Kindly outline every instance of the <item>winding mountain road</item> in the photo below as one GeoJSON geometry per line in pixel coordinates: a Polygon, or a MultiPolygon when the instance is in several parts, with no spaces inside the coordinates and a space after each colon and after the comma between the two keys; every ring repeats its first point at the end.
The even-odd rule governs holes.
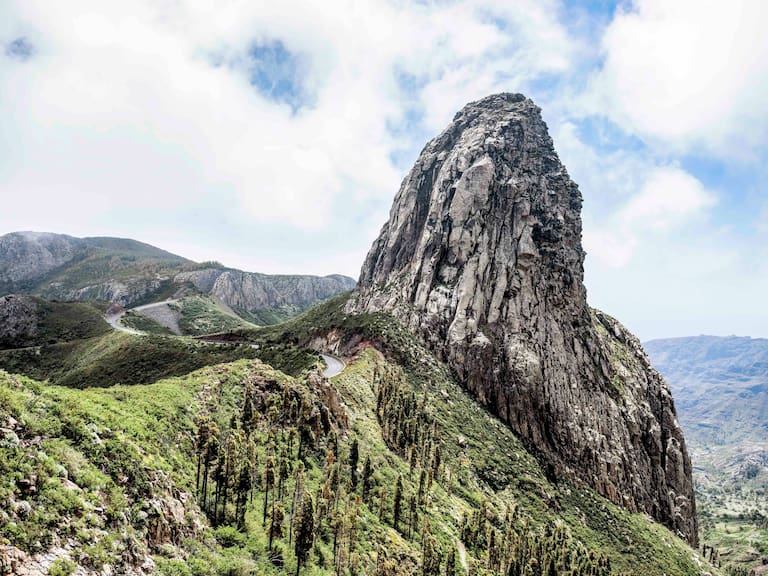
{"type": "MultiPolygon", "coordinates": [[[[145,335],[145,333],[122,325],[118,322],[128,311],[139,311],[176,302],[178,300],[172,299],[164,301],[140,306],[105,316],[105,319],[113,329],[126,333],[134,335],[145,335]]],[[[321,356],[326,366],[322,372],[323,377],[329,379],[341,373],[346,366],[342,359],[322,352],[321,356]]],[[[253,348],[258,348],[258,344],[250,344],[253,348]]]]}
{"type": "Polygon", "coordinates": [[[345,367],[345,363],[339,358],[324,353],[320,353],[321,356],[325,362],[326,366],[322,373],[325,378],[331,378],[339,374],[343,371],[345,367]]]}
{"type": "Polygon", "coordinates": [[[139,331],[122,325],[118,322],[128,311],[140,311],[155,307],[171,304],[178,301],[176,298],[163,301],[144,305],[124,310],[118,313],[105,316],[105,319],[113,329],[126,333],[134,335],[144,335],[144,332],[139,331]]]}

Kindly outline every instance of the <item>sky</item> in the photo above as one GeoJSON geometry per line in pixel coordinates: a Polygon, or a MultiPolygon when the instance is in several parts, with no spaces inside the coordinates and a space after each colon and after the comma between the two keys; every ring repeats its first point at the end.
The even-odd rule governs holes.
{"type": "Polygon", "coordinates": [[[0,13],[0,233],[25,230],[135,238],[196,260],[217,260],[229,266],[269,273],[346,274],[355,277],[388,212],[398,186],[425,143],[441,131],[465,103],[502,91],[525,93],[541,107],[558,153],[584,196],[585,277],[590,304],[615,316],[642,339],[702,334],[768,336],[768,39],[768,4],[762,0],[660,0],[560,2],[556,0],[359,1],[172,0],[92,1],[3,0],[0,13]]]}

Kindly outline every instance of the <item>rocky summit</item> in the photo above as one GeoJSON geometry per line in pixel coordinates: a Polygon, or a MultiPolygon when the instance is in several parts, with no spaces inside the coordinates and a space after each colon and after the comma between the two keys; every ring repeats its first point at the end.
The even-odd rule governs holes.
{"type": "Polygon", "coordinates": [[[652,366],[637,339],[611,317],[588,307],[583,279],[584,252],[581,243],[581,193],[558,158],[537,105],[520,94],[498,94],[467,105],[441,134],[427,144],[398,191],[388,219],[362,267],[358,290],[346,308],[350,312],[388,311],[423,337],[432,350],[442,358],[471,393],[507,423],[548,466],[553,477],[577,478],[631,511],[645,511],[696,546],[697,529],[690,461],[669,388],[652,366]]]}

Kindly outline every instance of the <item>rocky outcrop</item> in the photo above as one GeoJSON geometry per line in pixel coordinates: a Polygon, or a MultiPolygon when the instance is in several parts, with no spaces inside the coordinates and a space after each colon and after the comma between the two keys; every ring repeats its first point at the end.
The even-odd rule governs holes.
{"type": "Polygon", "coordinates": [[[202,293],[211,293],[218,278],[224,273],[224,269],[218,268],[207,268],[201,270],[182,272],[178,274],[174,277],[174,282],[180,285],[188,283],[192,285],[196,290],[202,293]]]}
{"type": "Polygon", "coordinates": [[[123,280],[109,279],[103,282],[72,288],[54,282],[48,285],[41,291],[41,295],[48,299],[62,301],[77,301],[82,302],[93,301],[114,303],[126,307],[131,307],[150,299],[170,280],[166,278],[147,278],[137,277],[123,280]]]}
{"type": "Polygon", "coordinates": [[[347,307],[350,312],[388,311],[419,333],[477,398],[497,414],[550,465],[553,473],[582,480],[610,499],[631,510],[647,512],[695,545],[697,534],[690,462],[669,389],[648,361],[638,341],[613,319],[588,307],[583,282],[584,252],[581,245],[581,194],[558,159],[538,108],[521,94],[499,94],[467,105],[444,132],[427,144],[396,195],[389,219],[367,256],[361,272],[359,288],[347,307]]]}
{"type": "Polygon", "coordinates": [[[227,270],[217,277],[210,293],[215,298],[233,309],[250,313],[267,308],[293,307],[299,310],[304,310],[317,303],[354,288],[356,284],[351,278],[335,275],[325,277],[285,275],[269,275],[231,270],[227,270]]]}

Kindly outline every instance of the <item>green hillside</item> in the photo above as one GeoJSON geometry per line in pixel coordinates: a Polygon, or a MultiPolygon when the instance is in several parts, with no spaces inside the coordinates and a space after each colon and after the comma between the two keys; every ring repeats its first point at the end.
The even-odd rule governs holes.
{"type": "Polygon", "coordinates": [[[199,295],[191,295],[175,301],[138,311],[130,311],[120,320],[123,325],[152,334],[173,334],[177,330],[181,335],[196,336],[202,336],[241,329],[256,328],[253,324],[226,310],[209,296],[199,295]]]}
{"type": "Polygon", "coordinates": [[[103,335],[111,331],[103,316],[103,306],[98,303],[70,303],[50,302],[34,297],[11,297],[23,303],[22,313],[28,317],[19,319],[4,303],[12,301],[8,298],[0,298],[0,316],[9,315],[2,320],[8,324],[12,321],[27,326],[22,330],[0,330],[0,350],[47,345],[103,335]]]}
{"type": "Polygon", "coordinates": [[[57,384],[74,388],[105,387],[115,384],[134,384],[154,382],[165,377],[182,375],[207,366],[247,358],[257,358],[257,351],[247,346],[235,344],[212,345],[183,338],[155,336],[137,336],[116,332],[111,332],[103,336],[29,349],[0,351],[0,368],[57,384]]]}
{"type": "MultiPolygon", "coordinates": [[[[67,540],[73,543],[65,554],[79,566],[123,568],[153,561],[161,575],[276,574],[390,574],[718,574],[677,537],[645,516],[627,513],[583,486],[551,479],[510,430],[469,397],[422,345],[386,315],[344,316],[341,298],[278,328],[261,329],[249,334],[274,351],[333,328],[357,350],[346,370],[327,384],[312,370],[295,379],[254,360],[242,360],[151,384],[81,390],[40,384],[22,377],[0,374],[0,424],[5,438],[0,446],[0,496],[11,512],[0,520],[0,538],[25,554],[67,540]]],[[[122,383],[131,369],[122,364],[111,376],[122,383]]],[[[130,338],[155,345],[180,338],[130,338]]],[[[80,357],[83,370],[94,360],[80,357]]]]}

